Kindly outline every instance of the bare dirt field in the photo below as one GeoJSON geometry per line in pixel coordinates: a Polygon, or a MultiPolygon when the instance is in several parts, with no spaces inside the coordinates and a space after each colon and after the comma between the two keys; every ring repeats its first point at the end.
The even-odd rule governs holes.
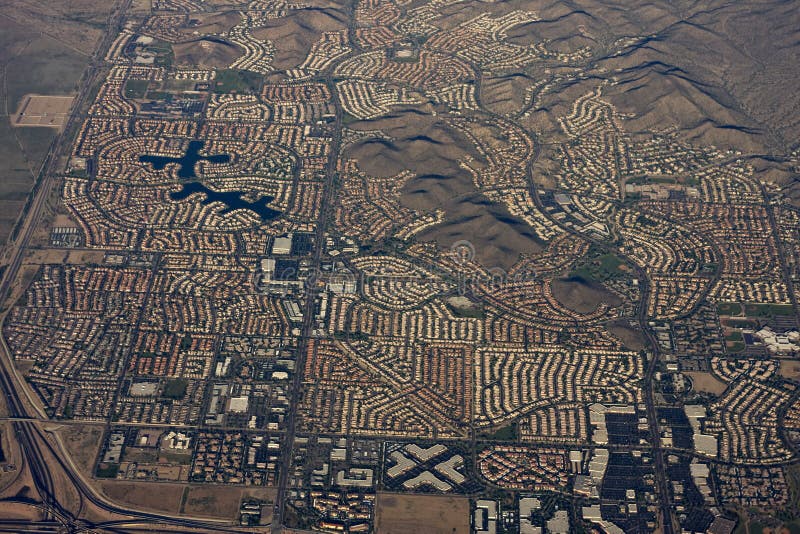
{"type": "Polygon", "coordinates": [[[99,251],[76,250],[60,249],[33,249],[27,251],[22,263],[29,265],[36,265],[62,263],[78,265],[95,264],[99,264],[103,262],[105,254],[99,251]]]}
{"type": "Polygon", "coordinates": [[[39,521],[43,519],[40,510],[34,507],[23,503],[7,502],[0,502],[0,516],[4,519],[10,519],[34,521],[39,521]]]}
{"type": "Polygon", "coordinates": [[[612,306],[619,306],[622,302],[620,298],[601,284],[593,281],[588,281],[578,278],[554,279],[551,285],[553,295],[557,301],[567,308],[578,313],[585,314],[593,312],[603,303],[612,306]]]}
{"type": "Polygon", "coordinates": [[[796,380],[800,379],[800,361],[792,360],[780,360],[780,375],[787,379],[796,380]]]}
{"type": "Polygon", "coordinates": [[[27,250],[23,259],[23,264],[32,265],[48,264],[63,263],[69,255],[69,252],[62,250],[40,249],[42,250],[27,250]]]}
{"type": "Polygon", "coordinates": [[[620,320],[618,321],[613,321],[607,324],[606,325],[607,330],[621,341],[629,349],[638,351],[643,349],[647,346],[643,334],[638,329],[632,328],[625,320],[620,320]]]}
{"type": "Polygon", "coordinates": [[[708,372],[685,372],[684,374],[690,377],[692,381],[694,391],[710,393],[716,395],[722,394],[725,390],[727,386],[726,384],[708,372]]]}
{"type": "Polygon", "coordinates": [[[249,497],[274,502],[275,492],[274,488],[246,488],[230,486],[207,485],[189,486],[187,494],[183,498],[182,514],[193,516],[201,516],[236,519],[241,501],[245,497],[249,497]]]}
{"type": "Polygon", "coordinates": [[[28,0],[24,2],[3,2],[3,16],[20,24],[29,26],[38,34],[40,33],[60,42],[62,47],[89,56],[102,35],[104,25],[114,2],[98,2],[94,0],[78,0],[62,1],[42,0],[28,0]]]}
{"type": "Polygon", "coordinates": [[[94,462],[102,442],[103,430],[103,426],[91,425],[83,425],[72,424],[68,425],[64,425],[58,432],[64,445],[75,463],[85,474],[90,474],[94,466],[94,462]]]}
{"type": "Polygon", "coordinates": [[[28,94],[24,96],[17,111],[14,115],[12,125],[19,127],[48,127],[60,129],[66,122],[75,95],[61,96],[28,94]]]}
{"type": "MultiPolygon", "coordinates": [[[[13,424],[9,422],[0,424],[0,446],[7,465],[13,465],[17,468],[8,471],[0,470],[0,493],[11,487],[13,483],[20,479],[20,469],[23,469],[24,459],[23,455],[18,443],[15,438],[15,434],[13,424]]],[[[0,513],[1,518],[3,513],[0,513]]]]}
{"type": "Polygon", "coordinates": [[[153,510],[175,514],[179,511],[184,485],[176,484],[141,482],[132,482],[112,480],[108,480],[97,483],[102,492],[117,503],[128,504],[143,510],[153,510]]]}
{"type": "MultiPolygon", "coordinates": [[[[64,7],[61,2],[32,2],[3,2],[0,11],[0,60],[5,70],[4,84],[0,84],[0,174],[4,177],[0,183],[0,245],[5,242],[22,209],[43,161],[57,132],[55,127],[17,128],[13,123],[16,118],[14,114],[21,106],[27,94],[65,95],[74,93],[88,57],[84,52],[53,37],[49,31],[51,25],[70,37],[83,38],[88,34],[75,29],[81,24],[59,23],[57,13],[64,7]]],[[[109,3],[93,6],[98,10],[108,9],[109,3]]],[[[81,4],[89,4],[84,0],[75,0],[81,4]]],[[[92,39],[90,49],[95,44],[92,39]]]]}
{"type": "Polygon", "coordinates": [[[470,513],[469,500],[465,497],[443,496],[390,494],[380,493],[377,500],[375,529],[377,534],[405,534],[413,532],[423,532],[427,534],[468,534],[470,530],[470,513]]]}

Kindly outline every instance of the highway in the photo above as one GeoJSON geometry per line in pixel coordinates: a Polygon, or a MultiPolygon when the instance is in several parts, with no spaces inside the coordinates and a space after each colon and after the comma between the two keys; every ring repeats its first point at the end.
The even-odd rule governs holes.
{"type": "MultiPolygon", "coordinates": [[[[230,527],[229,523],[152,513],[120,507],[97,492],[76,468],[63,450],[55,447],[41,429],[37,419],[47,419],[40,405],[17,372],[5,342],[0,344],[0,383],[17,441],[47,517],[45,521],[22,525],[24,522],[0,524],[0,531],[29,532],[120,532],[148,530],[148,526],[167,525],[184,528],[188,531],[223,532],[246,532],[246,530],[230,527]],[[121,516],[125,521],[117,526],[112,523],[99,523],[95,525],[75,517],[74,511],[66,509],[60,501],[54,482],[54,475],[60,469],[74,487],[82,503],[87,502],[110,514],[121,516]],[[31,416],[30,410],[37,412],[38,417],[31,416]],[[128,530],[123,526],[127,524],[132,525],[128,530]]],[[[82,118],[81,112],[93,87],[104,73],[103,57],[118,34],[132,0],[121,0],[112,10],[106,25],[107,31],[90,59],[65,127],[56,138],[46,156],[26,209],[19,219],[6,250],[9,261],[0,279],[0,301],[7,302],[18,276],[24,253],[38,224],[54,185],[58,183],[57,172],[62,154],[71,140],[69,135],[82,118]]],[[[5,320],[5,310],[1,319],[5,320]]]]}

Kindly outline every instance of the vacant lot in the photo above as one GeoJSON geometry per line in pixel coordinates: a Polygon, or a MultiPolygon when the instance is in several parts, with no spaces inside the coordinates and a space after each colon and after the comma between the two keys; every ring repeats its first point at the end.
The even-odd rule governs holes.
{"type": "Polygon", "coordinates": [[[25,503],[7,502],[2,502],[0,505],[0,517],[10,520],[13,519],[24,521],[42,521],[42,514],[39,509],[25,503]]]}
{"type": "Polygon", "coordinates": [[[13,124],[16,126],[28,126],[51,127],[59,129],[63,127],[66,122],[74,97],[72,96],[54,96],[30,94],[24,96],[18,109],[13,118],[13,124]]]}
{"type": "Polygon", "coordinates": [[[181,513],[187,515],[234,519],[238,516],[239,507],[242,499],[246,497],[258,499],[268,502],[274,502],[275,490],[271,488],[248,488],[214,485],[188,486],[181,508],[181,513]]]}
{"type": "Polygon", "coordinates": [[[622,302],[620,298],[601,284],[592,280],[588,280],[578,277],[565,278],[553,280],[551,287],[553,295],[558,302],[572,311],[582,314],[592,313],[603,303],[612,307],[619,306],[622,302]]]}
{"type": "Polygon", "coordinates": [[[708,372],[685,372],[685,374],[691,378],[694,391],[710,393],[716,395],[722,394],[726,390],[727,385],[712,374],[708,372]]]}
{"type": "Polygon", "coordinates": [[[91,474],[102,440],[104,426],[92,425],[75,425],[65,425],[59,430],[59,434],[63,443],[76,465],[86,474],[91,474]]]}
{"type": "Polygon", "coordinates": [[[631,326],[628,321],[622,320],[617,320],[606,324],[606,327],[609,332],[620,340],[628,349],[638,351],[644,349],[646,346],[646,342],[640,330],[631,326]]]}
{"type": "Polygon", "coordinates": [[[23,2],[17,1],[2,2],[2,13],[3,17],[32,29],[31,35],[44,35],[59,42],[62,48],[87,56],[91,54],[102,35],[109,13],[115,2],[99,2],[95,0],[27,0],[23,2]]]}
{"type": "Polygon", "coordinates": [[[800,362],[793,360],[780,360],[780,374],[785,378],[793,380],[797,380],[800,379],[800,362]]]}
{"type": "Polygon", "coordinates": [[[376,533],[381,534],[404,534],[415,532],[430,534],[468,534],[470,530],[470,510],[469,501],[466,497],[418,495],[379,494],[376,509],[376,533]]]}
{"type": "Polygon", "coordinates": [[[23,259],[23,264],[36,265],[58,263],[63,263],[76,265],[97,264],[102,264],[104,257],[104,252],[96,251],[54,249],[28,249],[23,259]]]}
{"type": "Polygon", "coordinates": [[[98,482],[103,493],[116,502],[131,505],[135,508],[172,513],[178,513],[184,486],[177,484],[142,482],[132,482],[112,480],[98,482]]]}
{"type": "Polygon", "coordinates": [[[80,76],[86,65],[87,56],[42,33],[31,16],[12,19],[7,16],[21,7],[15,3],[6,3],[0,13],[0,74],[3,78],[0,88],[0,174],[3,178],[0,182],[0,245],[4,244],[23,207],[44,159],[56,134],[56,128],[12,128],[12,116],[20,107],[25,96],[32,93],[47,95],[69,95],[75,93],[80,76]]]}

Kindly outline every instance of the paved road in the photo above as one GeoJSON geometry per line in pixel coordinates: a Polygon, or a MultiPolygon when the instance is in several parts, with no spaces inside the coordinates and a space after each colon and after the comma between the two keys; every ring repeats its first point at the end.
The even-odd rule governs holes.
{"type": "MultiPolygon", "coordinates": [[[[332,139],[323,192],[323,198],[316,227],[310,283],[306,284],[306,300],[304,310],[304,320],[301,330],[301,337],[298,345],[291,394],[291,405],[287,416],[280,468],[280,472],[272,525],[272,534],[280,534],[282,530],[285,507],[289,491],[288,482],[291,473],[292,449],[296,432],[296,422],[298,405],[301,399],[303,374],[305,366],[305,362],[314,324],[317,289],[311,285],[317,282],[316,274],[320,273],[325,240],[325,233],[332,209],[337,171],[336,169],[341,141],[343,111],[336,95],[332,72],[339,63],[351,56],[353,52],[340,58],[329,66],[324,77],[324,81],[333,96],[335,111],[335,121],[331,124],[332,132],[332,139]]],[[[353,16],[350,7],[348,14],[352,25],[353,16]]]]}
{"type": "MultiPolygon", "coordinates": [[[[674,533],[671,501],[670,482],[666,474],[655,403],[653,387],[653,377],[658,362],[659,346],[647,322],[647,305],[650,289],[649,279],[642,268],[635,266],[639,282],[640,296],[637,318],[641,328],[647,337],[652,349],[652,353],[648,361],[643,384],[644,400],[649,425],[650,443],[654,461],[654,469],[660,508],[662,532],[666,534],[674,533]]],[[[607,244],[598,241],[587,235],[579,234],[569,227],[562,225],[545,210],[533,181],[531,164],[527,169],[531,195],[538,209],[554,224],[568,232],[587,240],[604,249],[608,248],[607,244]]]]}
{"type": "MultiPolygon", "coordinates": [[[[12,425],[35,486],[49,517],[49,521],[30,525],[31,529],[39,528],[47,532],[54,522],[71,531],[92,531],[95,527],[89,522],[78,519],[60,503],[53,477],[59,468],[75,488],[82,503],[88,502],[109,513],[134,519],[139,526],[136,530],[148,524],[177,526],[209,532],[241,532],[241,529],[231,528],[213,521],[151,513],[119,507],[97,492],[74,465],[65,451],[54,446],[39,426],[38,418],[46,419],[40,405],[17,372],[7,346],[3,341],[0,345],[0,386],[5,396],[9,415],[14,421],[12,425]],[[36,412],[39,417],[31,417],[30,412],[36,412]]],[[[80,110],[85,104],[92,87],[99,81],[104,72],[103,57],[118,33],[132,0],[121,0],[113,10],[107,22],[107,31],[91,58],[65,128],[52,145],[44,161],[30,201],[15,230],[13,240],[7,245],[7,255],[10,259],[0,281],[0,303],[7,300],[18,277],[24,252],[39,222],[44,207],[57,180],[57,168],[62,152],[70,141],[68,135],[81,118],[80,110]]],[[[103,531],[126,532],[124,528],[103,529],[103,531]]],[[[5,317],[4,312],[0,320],[0,327],[5,317]]]]}

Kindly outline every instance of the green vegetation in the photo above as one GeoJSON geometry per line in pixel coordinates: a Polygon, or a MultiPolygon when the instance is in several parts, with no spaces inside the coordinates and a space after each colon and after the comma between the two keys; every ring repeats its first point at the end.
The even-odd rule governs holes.
{"type": "Polygon", "coordinates": [[[763,317],[786,316],[791,316],[794,312],[791,305],[775,304],[745,304],[745,312],[748,317],[763,317]]]}
{"type": "Polygon", "coordinates": [[[162,397],[176,400],[181,399],[185,396],[188,384],[188,380],[183,378],[176,378],[178,379],[173,379],[166,382],[162,393],[162,397]]]}
{"type": "Polygon", "coordinates": [[[604,253],[596,249],[590,249],[588,256],[589,259],[569,274],[569,278],[574,278],[580,280],[587,281],[605,282],[609,280],[618,279],[630,275],[623,260],[615,254],[609,253],[604,253]]]}
{"type": "Polygon", "coordinates": [[[728,346],[727,349],[729,353],[737,353],[743,351],[745,348],[745,343],[741,341],[735,341],[728,346]]]}
{"type": "Polygon", "coordinates": [[[719,315],[738,316],[742,314],[742,308],[741,304],[732,302],[722,302],[717,304],[717,310],[719,315]]]}
{"type": "Polygon", "coordinates": [[[360,119],[345,112],[342,117],[342,124],[345,126],[351,125],[355,123],[359,122],[360,119]]]}
{"type": "Polygon", "coordinates": [[[151,91],[148,95],[149,100],[162,100],[167,102],[171,101],[173,96],[172,93],[167,92],[163,91],[151,91]]]}
{"type": "Polygon", "coordinates": [[[124,97],[131,99],[140,99],[145,97],[147,93],[149,82],[145,80],[128,80],[125,85],[124,92],[124,97]]]}
{"type": "Polygon", "coordinates": [[[96,476],[99,478],[116,478],[119,468],[119,464],[100,464],[96,471],[96,476]]]}
{"type": "Polygon", "coordinates": [[[162,90],[167,91],[180,92],[193,90],[197,82],[193,80],[176,80],[168,79],[163,82],[162,90]]]}
{"type": "Polygon", "coordinates": [[[735,319],[730,319],[725,321],[725,325],[735,328],[755,328],[758,326],[756,322],[751,320],[735,319]]]}
{"type": "Polygon", "coordinates": [[[516,422],[513,422],[491,433],[487,433],[485,436],[487,439],[499,441],[511,441],[517,439],[518,433],[518,426],[516,422]]]}
{"type": "Polygon", "coordinates": [[[725,340],[727,341],[738,342],[743,340],[743,336],[741,332],[737,330],[734,330],[729,333],[725,336],[725,340]]]}
{"type": "Polygon", "coordinates": [[[170,43],[162,41],[156,40],[145,48],[147,52],[153,53],[156,57],[154,63],[157,66],[168,68],[170,67],[174,61],[174,52],[170,43]]]}
{"type": "Polygon", "coordinates": [[[671,184],[676,183],[676,178],[669,176],[650,176],[648,180],[652,183],[671,184]]]}
{"type": "Polygon", "coordinates": [[[717,272],[719,268],[719,264],[717,263],[704,263],[706,264],[702,264],[701,269],[704,273],[711,274],[713,274],[717,272]]]}
{"type": "Polygon", "coordinates": [[[800,506],[800,465],[796,464],[785,467],[785,473],[786,479],[789,490],[789,504],[786,508],[787,514],[779,516],[788,522],[786,526],[792,534],[800,534],[800,515],[797,514],[798,507],[800,506]]]}
{"type": "Polygon", "coordinates": [[[217,70],[216,81],[214,91],[216,93],[259,93],[263,82],[261,75],[252,72],[234,69],[217,70]]]}
{"type": "Polygon", "coordinates": [[[657,228],[660,223],[653,219],[644,215],[640,215],[637,219],[637,223],[647,227],[653,228],[657,228]]]}
{"type": "Polygon", "coordinates": [[[160,458],[164,458],[167,462],[172,464],[187,465],[191,464],[192,455],[190,450],[184,453],[173,452],[171,451],[160,450],[158,455],[160,458]]]}
{"type": "Polygon", "coordinates": [[[469,318],[482,319],[486,316],[483,308],[477,305],[467,306],[458,306],[447,303],[447,308],[453,313],[455,317],[462,318],[469,318]]]}
{"type": "Polygon", "coordinates": [[[356,332],[336,331],[333,337],[338,340],[363,341],[365,341],[369,339],[368,335],[362,332],[356,332]]]}

